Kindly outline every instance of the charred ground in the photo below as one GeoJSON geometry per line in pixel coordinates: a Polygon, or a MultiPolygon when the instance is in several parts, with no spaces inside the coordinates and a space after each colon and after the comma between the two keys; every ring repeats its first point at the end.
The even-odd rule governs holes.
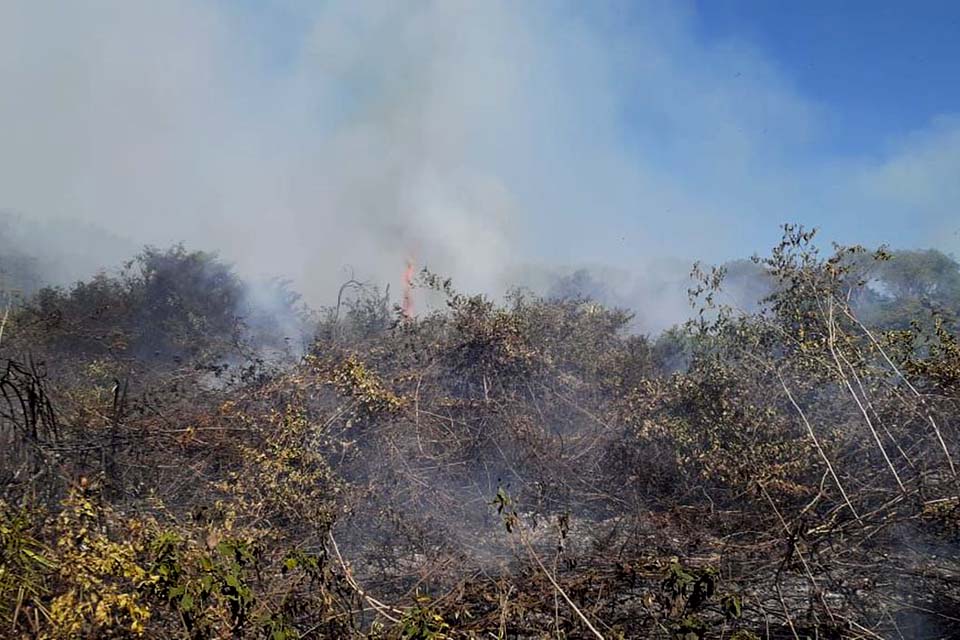
{"type": "Polygon", "coordinates": [[[783,242],[767,256],[718,270],[694,270],[695,319],[653,338],[628,332],[631,315],[580,295],[541,297],[518,292],[502,302],[461,294],[435,274],[421,273],[418,283],[446,301],[442,310],[408,319],[375,289],[351,285],[335,309],[310,314],[279,284],[268,313],[257,311],[246,285],[210,254],[147,250],[120,272],[63,289],[44,289],[10,305],[3,323],[0,433],[4,455],[0,472],[0,624],[11,637],[478,638],[672,638],[955,637],[960,621],[958,428],[960,416],[960,351],[955,314],[960,308],[958,264],[942,254],[840,248],[821,256],[805,230],[787,226],[783,242]],[[761,304],[724,306],[723,285],[741,278],[764,298],[761,304]],[[290,326],[309,327],[312,339],[305,353],[281,337],[290,326]]]}

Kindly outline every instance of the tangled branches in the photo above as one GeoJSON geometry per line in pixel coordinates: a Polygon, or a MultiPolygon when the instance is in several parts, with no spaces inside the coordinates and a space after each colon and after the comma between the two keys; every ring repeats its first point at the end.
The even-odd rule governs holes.
{"type": "MultiPolygon", "coordinates": [[[[942,315],[909,326],[880,326],[864,314],[862,289],[875,257],[856,247],[820,257],[809,232],[788,226],[783,243],[756,264],[768,282],[769,298],[749,313],[723,305],[723,272],[697,272],[697,319],[654,340],[628,333],[630,315],[580,299],[544,299],[516,293],[503,303],[462,295],[429,273],[420,278],[447,306],[415,319],[398,315],[378,291],[351,301],[324,321],[308,354],[298,364],[270,369],[242,360],[215,372],[195,358],[164,368],[136,367],[94,351],[46,349],[51,376],[29,360],[10,362],[3,378],[4,493],[0,531],[0,616],[19,637],[520,638],[552,637],[653,638],[952,637],[960,622],[960,568],[955,561],[960,508],[957,471],[960,362],[956,333],[942,315]],[[229,375],[255,365],[258,375],[229,375]]],[[[12,318],[13,329],[29,327],[29,315],[12,318]]],[[[83,336],[109,335],[85,323],[83,336]]]]}

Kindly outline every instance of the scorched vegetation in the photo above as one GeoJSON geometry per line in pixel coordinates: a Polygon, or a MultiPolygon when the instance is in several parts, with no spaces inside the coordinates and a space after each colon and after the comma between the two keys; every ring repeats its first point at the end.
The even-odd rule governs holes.
{"type": "Polygon", "coordinates": [[[519,291],[502,301],[462,294],[433,273],[420,273],[417,284],[445,302],[440,310],[410,318],[376,289],[347,286],[336,308],[307,315],[284,290],[276,322],[250,311],[248,287],[210,254],[148,250],[115,275],[10,300],[0,333],[0,636],[22,638],[686,638],[960,638],[960,459],[960,344],[957,333],[960,281],[956,263],[943,254],[839,248],[821,256],[805,230],[789,227],[770,256],[730,265],[764,300],[749,306],[727,304],[724,269],[694,269],[694,320],[654,338],[630,332],[630,314],[581,297],[543,298],[519,291]],[[311,343],[302,354],[277,336],[292,319],[310,328],[311,343]]]}

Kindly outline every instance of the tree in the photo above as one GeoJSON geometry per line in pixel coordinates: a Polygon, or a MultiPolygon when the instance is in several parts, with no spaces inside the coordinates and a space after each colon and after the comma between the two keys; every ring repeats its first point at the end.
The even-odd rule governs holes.
{"type": "Polygon", "coordinates": [[[922,250],[907,250],[891,252],[888,259],[878,262],[871,273],[869,290],[858,305],[868,320],[877,326],[889,328],[904,328],[916,321],[927,321],[933,311],[946,317],[949,325],[954,326],[960,307],[960,266],[954,258],[934,249],[922,250]]]}

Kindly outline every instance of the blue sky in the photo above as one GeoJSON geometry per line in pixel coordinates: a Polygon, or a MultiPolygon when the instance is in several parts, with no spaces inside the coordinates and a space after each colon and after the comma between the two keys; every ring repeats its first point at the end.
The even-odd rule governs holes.
{"type": "Polygon", "coordinates": [[[881,149],[888,137],[907,134],[939,115],[960,110],[960,3],[945,0],[908,2],[866,0],[785,2],[757,0],[700,0],[695,4],[697,32],[707,41],[734,39],[749,42],[777,65],[794,82],[801,93],[828,106],[830,113],[832,151],[843,154],[881,149]]]}
{"type": "Polygon", "coordinates": [[[766,250],[777,241],[783,221],[821,227],[825,240],[960,250],[956,204],[960,198],[960,2],[792,2],[717,0],[662,2],[487,1],[247,0],[103,0],[87,5],[15,0],[0,5],[0,208],[38,219],[73,218],[108,228],[134,244],[175,242],[219,250],[246,272],[290,275],[309,297],[325,298],[347,272],[382,282],[396,281],[408,257],[453,277],[467,289],[497,290],[523,265],[607,264],[640,273],[662,259],[720,261],[766,250]]]}

